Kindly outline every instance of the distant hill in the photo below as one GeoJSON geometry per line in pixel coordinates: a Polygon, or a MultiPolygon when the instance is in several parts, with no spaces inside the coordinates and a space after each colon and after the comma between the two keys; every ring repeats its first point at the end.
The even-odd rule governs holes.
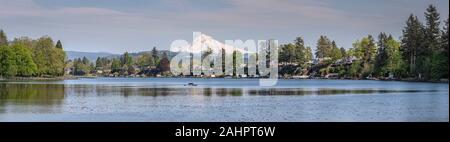
{"type": "MultiPolygon", "coordinates": [[[[111,59],[114,58],[118,58],[122,55],[120,54],[116,54],[104,52],[86,52],[70,51],[66,51],[66,55],[68,56],[68,59],[72,59],[86,57],[92,62],[95,62],[98,57],[106,57],[111,59]]],[[[160,50],[159,52],[159,56],[162,56],[163,53],[165,53],[171,58],[176,55],[176,53],[168,51],[169,50],[160,50]]],[[[135,58],[142,54],[147,53],[151,54],[151,51],[141,51],[143,52],[131,53],[130,54],[131,56],[135,58]]]]}
{"type": "MultiPolygon", "coordinates": [[[[237,49],[231,46],[225,44],[216,40],[212,37],[207,35],[202,34],[201,36],[194,39],[197,42],[201,42],[199,43],[205,44],[209,47],[213,47],[211,48],[214,52],[218,53],[224,50],[228,53],[232,53],[232,51],[236,50],[241,52],[242,53],[247,54],[251,52],[247,51],[246,51],[242,49],[237,49]]],[[[68,59],[73,59],[78,58],[87,57],[90,61],[95,62],[98,57],[106,57],[110,59],[114,58],[118,58],[123,54],[115,54],[104,52],[86,52],[70,51],[66,51],[66,53],[68,57],[68,59]]],[[[183,47],[179,48],[179,52],[191,53],[196,54],[201,54],[202,50],[198,47],[194,47],[194,48],[195,49],[191,50],[190,45],[187,47],[183,47]]],[[[178,54],[172,51],[166,50],[159,50],[159,57],[161,57],[163,53],[167,54],[169,58],[171,58],[178,54]]],[[[140,52],[131,52],[130,54],[133,58],[137,58],[138,56],[143,54],[146,53],[152,54],[152,52],[150,51],[142,51],[140,52]]]]}
{"type": "Polygon", "coordinates": [[[120,55],[104,52],[87,52],[71,51],[66,51],[66,56],[67,54],[68,59],[72,59],[85,57],[89,59],[90,61],[94,61],[99,57],[109,57],[118,56],[120,55]]]}

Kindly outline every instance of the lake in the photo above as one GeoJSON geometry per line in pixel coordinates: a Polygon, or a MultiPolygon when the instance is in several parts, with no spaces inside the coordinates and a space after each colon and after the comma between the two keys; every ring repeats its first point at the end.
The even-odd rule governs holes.
{"type": "Polygon", "coordinates": [[[449,122],[449,96],[448,83],[430,83],[362,80],[279,80],[277,85],[272,87],[259,87],[257,79],[224,79],[178,78],[96,78],[87,79],[41,82],[0,82],[0,121],[58,121],[81,122],[90,121],[149,122],[212,122],[246,121],[255,122],[335,122],[387,121],[402,122],[449,122]],[[190,82],[197,84],[197,86],[185,86],[190,82]]]}

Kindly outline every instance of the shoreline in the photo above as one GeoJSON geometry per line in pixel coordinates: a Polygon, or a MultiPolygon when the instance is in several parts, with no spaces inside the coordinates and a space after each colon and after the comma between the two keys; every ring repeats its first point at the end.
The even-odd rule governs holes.
{"type": "MultiPolygon", "coordinates": [[[[216,79],[216,78],[195,77],[175,77],[171,76],[167,77],[112,77],[92,76],[63,76],[59,77],[14,77],[6,78],[0,77],[0,82],[17,81],[59,81],[70,80],[74,80],[82,78],[92,79],[99,78],[185,78],[212,79],[216,79]]],[[[448,78],[447,80],[433,81],[429,80],[425,80],[407,79],[408,78],[402,79],[389,80],[385,79],[336,79],[316,78],[303,79],[285,78],[280,78],[278,79],[289,80],[308,80],[312,79],[321,80],[364,80],[385,81],[390,81],[409,82],[413,82],[434,83],[449,83],[448,78]]],[[[226,78],[227,79],[259,79],[257,78],[226,78]]],[[[221,78],[225,78],[225,77],[217,77],[217,79],[221,78]]]]}
{"type": "Polygon", "coordinates": [[[63,76],[59,77],[8,77],[6,78],[0,77],[0,81],[59,81],[68,80],[77,79],[76,77],[68,76],[63,76]]]}

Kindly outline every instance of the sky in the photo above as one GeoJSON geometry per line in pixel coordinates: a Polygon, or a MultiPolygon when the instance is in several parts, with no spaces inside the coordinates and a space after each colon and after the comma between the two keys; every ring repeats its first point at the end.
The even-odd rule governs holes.
{"type": "Polygon", "coordinates": [[[0,28],[6,32],[10,40],[15,37],[26,36],[36,38],[46,35],[50,36],[55,40],[61,40],[66,51],[108,52],[113,53],[148,51],[155,46],[159,49],[169,49],[170,45],[174,40],[181,39],[192,41],[192,32],[201,32],[223,42],[227,40],[246,40],[251,39],[255,40],[276,39],[282,44],[291,42],[298,36],[303,37],[306,45],[315,49],[316,43],[320,35],[325,35],[336,42],[340,47],[350,48],[354,41],[370,34],[376,36],[381,32],[385,32],[399,38],[408,16],[414,14],[424,21],[424,13],[429,4],[435,5],[440,13],[442,22],[449,14],[449,0],[443,0],[0,0],[0,28]]]}

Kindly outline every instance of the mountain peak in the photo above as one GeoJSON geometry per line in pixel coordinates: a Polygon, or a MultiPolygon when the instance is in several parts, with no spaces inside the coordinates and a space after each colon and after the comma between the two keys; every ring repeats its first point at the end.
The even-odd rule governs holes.
{"type": "Polygon", "coordinates": [[[246,51],[243,49],[236,48],[232,46],[228,45],[225,44],[215,39],[211,36],[209,36],[205,34],[201,34],[201,35],[195,38],[193,42],[189,45],[185,47],[179,47],[178,49],[172,50],[171,51],[185,52],[192,53],[201,53],[202,51],[206,51],[209,47],[213,52],[218,53],[220,53],[222,49],[224,49],[226,53],[232,53],[233,51],[237,51],[243,53],[251,53],[248,51],[246,51]],[[199,45],[192,45],[194,44],[201,44],[199,45]]]}

